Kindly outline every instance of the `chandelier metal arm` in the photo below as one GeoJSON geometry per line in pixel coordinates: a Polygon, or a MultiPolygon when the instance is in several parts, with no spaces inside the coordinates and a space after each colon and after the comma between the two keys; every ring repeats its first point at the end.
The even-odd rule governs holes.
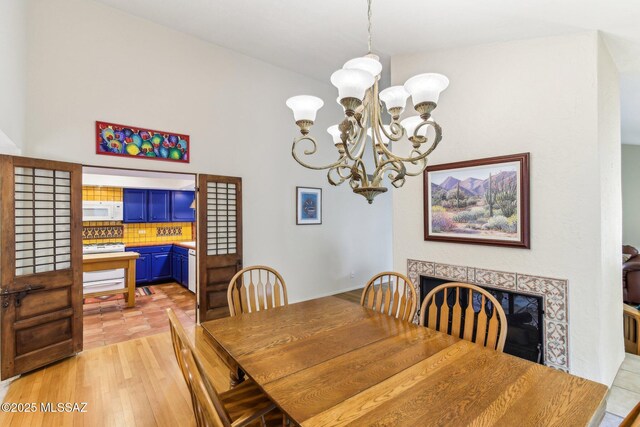
{"type": "Polygon", "coordinates": [[[383,145],[385,144],[380,144],[382,150],[388,157],[393,158],[400,161],[407,162],[413,162],[418,161],[428,156],[437,146],[440,142],[442,138],[442,132],[441,127],[434,121],[430,120],[422,123],[417,127],[412,138],[417,141],[420,141],[422,138],[426,143],[426,139],[423,137],[418,135],[418,131],[422,126],[431,125],[434,127],[436,135],[434,141],[432,145],[426,152],[419,155],[415,157],[410,156],[408,157],[399,156],[392,152],[383,145]]]}
{"type": "Polygon", "coordinates": [[[310,169],[317,170],[322,170],[331,168],[337,166],[345,161],[345,155],[341,155],[341,157],[335,162],[327,165],[321,166],[314,166],[306,163],[299,158],[296,152],[296,145],[303,140],[307,140],[311,142],[313,146],[313,148],[309,150],[305,150],[304,154],[309,156],[314,154],[317,150],[317,144],[314,138],[308,135],[304,135],[294,139],[292,150],[292,155],[297,162],[303,166],[310,169]]]}

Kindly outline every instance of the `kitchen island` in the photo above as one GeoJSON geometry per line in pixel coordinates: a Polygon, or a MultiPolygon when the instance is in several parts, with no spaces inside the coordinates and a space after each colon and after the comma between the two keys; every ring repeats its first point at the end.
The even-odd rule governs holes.
{"type": "Polygon", "coordinates": [[[118,252],[116,253],[107,253],[83,254],[83,273],[105,270],[120,269],[125,269],[125,287],[123,288],[84,294],[83,298],[97,297],[102,296],[119,294],[123,293],[128,307],[135,307],[136,271],[136,260],[140,255],[136,252],[118,252]]]}

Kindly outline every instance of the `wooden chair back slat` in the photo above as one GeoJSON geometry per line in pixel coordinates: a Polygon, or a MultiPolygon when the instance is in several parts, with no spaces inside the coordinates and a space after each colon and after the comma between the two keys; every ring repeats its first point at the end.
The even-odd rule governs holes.
{"type": "Polygon", "coordinates": [[[495,314],[496,307],[492,305],[492,309],[491,316],[489,320],[489,325],[487,333],[487,341],[486,346],[490,348],[495,348],[497,343],[499,324],[498,318],[495,314]]]}
{"type": "Polygon", "coordinates": [[[172,309],[167,309],[174,352],[178,363],[190,393],[197,426],[230,427],[232,423],[231,419],[222,402],[217,392],[206,376],[199,360],[199,353],[192,345],[186,334],[185,330],[172,309]]]}
{"type": "Polygon", "coordinates": [[[424,299],[421,307],[420,324],[425,326],[484,346],[499,351],[503,351],[506,338],[507,328],[506,316],[502,307],[495,297],[480,287],[466,283],[447,283],[434,288],[424,299]],[[479,299],[479,311],[475,312],[474,303],[475,299],[479,299]],[[450,296],[455,296],[455,300],[451,308],[449,304],[450,296]],[[467,306],[462,305],[463,296],[466,296],[467,306]],[[436,299],[440,300],[442,295],[442,304],[438,306],[436,299]]]}
{"type": "Polygon", "coordinates": [[[230,313],[231,316],[266,310],[272,308],[288,305],[287,291],[285,283],[280,274],[272,268],[267,266],[258,265],[245,268],[236,273],[230,282],[227,295],[230,313]],[[236,293],[239,293],[239,298],[236,297],[236,293]]]}
{"type": "Polygon", "coordinates": [[[404,291],[404,288],[401,296],[399,290],[400,286],[395,286],[395,287],[392,299],[391,312],[394,313],[398,312],[402,314],[403,317],[404,315],[404,304],[403,302],[405,289],[404,291]]]}
{"type": "Polygon", "coordinates": [[[452,326],[451,335],[455,336],[459,336],[461,331],[462,307],[460,301],[460,288],[456,288],[456,298],[455,303],[452,310],[452,326]]]}
{"type": "Polygon", "coordinates": [[[390,272],[384,272],[376,275],[369,281],[363,290],[361,298],[361,305],[378,312],[406,321],[413,321],[417,307],[417,296],[414,286],[408,278],[400,273],[390,272]]]}
{"type": "Polygon", "coordinates": [[[271,282],[271,280],[268,280],[265,287],[266,305],[266,309],[269,309],[274,307],[273,302],[273,286],[271,282]]]}
{"type": "Polygon", "coordinates": [[[405,320],[409,319],[409,321],[413,321],[413,315],[409,314],[410,307],[409,300],[407,297],[410,291],[407,289],[407,285],[405,284],[403,291],[400,297],[398,310],[399,318],[405,320]]]}
{"type": "MultiPolygon", "coordinates": [[[[464,340],[471,341],[473,340],[475,313],[472,302],[467,307],[465,311],[465,317],[463,337],[464,340]]],[[[471,289],[464,289],[467,291],[467,295],[468,301],[472,301],[473,294],[471,289]]]]}
{"type": "Polygon", "coordinates": [[[274,286],[274,307],[279,307],[283,305],[287,305],[286,294],[286,288],[284,284],[284,282],[280,282],[279,277],[280,276],[276,276],[276,282],[274,286]],[[284,291],[285,297],[283,300],[281,297],[282,291],[284,291]],[[284,301],[284,304],[281,302],[284,301]]]}
{"type": "MultiPolygon", "coordinates": [[[[264,288],[264,284],[262,279],[262,275],[259,271],[258,274],[258,281],[256,285],[257,292],[258,308],[261,311],[266,309],[266,305],[264,288]]],[[[267,280],[268,278],[268,273],[267,275],[267,280]]]]}
{"type": "Polygon", "coordinates": [[[486,309],[486,298],[484,294],[481,297],[480,310],[478,314],[476,333],[476,337],[474,341],[479,344],[484,346],[486,337],[487,318],[486,309]]]}
{"type": "Polygon", "coordinates": [[[389,313],[389,309],[391,308],[391,291],[392,285],[390,281],[389,282],[390,278],[388,275],[387,280],[388,280],[385,292],[385,299],[383,312],[385,313],[389,313]]]}
{"type": "Polygon", "coordinates": [[[450,311],[448,303],[448,299],[449,295],[446,287],[443,292],[444,299],[442,304],[440,308],[440,313],[438,325],[438,330],[444,333],[448,333],[449,321],[449,313],[450,311]]]}

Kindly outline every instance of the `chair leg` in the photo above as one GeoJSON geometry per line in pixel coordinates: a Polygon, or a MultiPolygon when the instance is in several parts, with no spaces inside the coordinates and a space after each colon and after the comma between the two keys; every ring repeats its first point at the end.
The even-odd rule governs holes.
{"type": "Polygon", "coordinates": [[[241,369],[237,368],[235,369],[231,369],[230,372],[230,387],[233,388],[245,380],[244,379],[245,374],[244,373],[241,369]]]}

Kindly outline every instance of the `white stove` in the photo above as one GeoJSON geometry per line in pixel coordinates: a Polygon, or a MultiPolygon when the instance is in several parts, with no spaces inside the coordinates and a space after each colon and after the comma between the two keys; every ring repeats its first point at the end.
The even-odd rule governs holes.
{"type": "MultiPolygon", "coordinates": [[[[124,269],[112,269],[110,270],[105,270],[83,273],[83,293],[85,294],[125,288],[125,274],[124,269]]],[[[97,244],[89,244],[83,245],[83,254],[117,253],[126,251],[124,243],[99,243],[97,244]]]]}
{"type": "Polygon", "coordinates": [[[87,244],[83,245],[83,254],[109,253],[118,252],[125,252],[125,247],[124,243],[98,243],[96,244],[87,244]]]}

